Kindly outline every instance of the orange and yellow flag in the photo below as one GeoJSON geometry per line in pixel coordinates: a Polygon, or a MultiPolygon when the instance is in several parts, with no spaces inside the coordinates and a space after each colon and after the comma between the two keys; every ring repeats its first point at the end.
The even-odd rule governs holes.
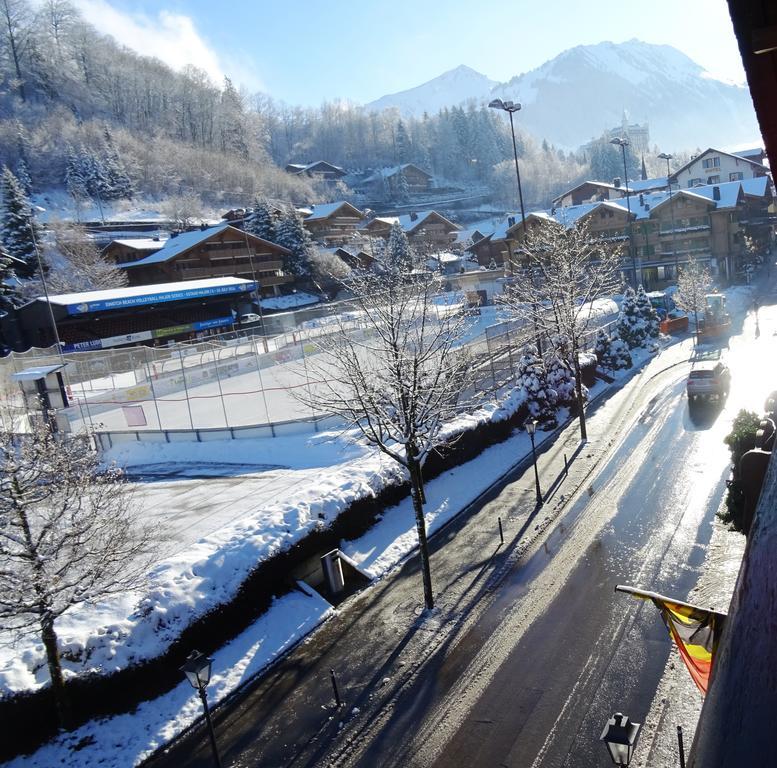
{"type": "Polygon", "coordinates": [[[725,614],[702,608],[674,600],[656,593],[625,586],[617,586],[616,591],[626,592],[636,597],[652,601],[659,610],[666,625],[692,678],[702,693],[706,694],[715,655],[725,620],[725,614]]]}

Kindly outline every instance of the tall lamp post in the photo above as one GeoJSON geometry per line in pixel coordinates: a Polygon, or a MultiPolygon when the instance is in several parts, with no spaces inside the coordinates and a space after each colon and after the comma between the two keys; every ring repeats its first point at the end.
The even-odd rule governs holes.
{"type": "Polygon", "coordinates": [[[675,266],[675,280],[677,280],[679,270],[677,249],[676,246],[676,237],[674,211],[672,203],[672,191],[670,175],[670,160],[673,159],[673,154],[661,153],[657,157],[666,161],[667,171],[667,184],[669,197],[672,231],[672,243],[675,266]]]}
{"type": "Polygon", "coordinates": [[[628,182],[626,160],[626,148],[631,144],[627,139],[617,137],[610,140],[610,143],[621,147],[622,153],[624,173],[624,183],[626,186],[626,192],[627,206],[629,218],[629,250],[631,255],[633,272],[634,288],[636,290],[638,283],[637,267],[633,241],[633,231],[632,218],[630,204],[630,191],[628,187],[628,182]]]}
{"type": "Polygon", "coordinates": [[[600,738],[604,743],[613,762],[616,766],[628,766],[631,761],[638,732],[641,724],[632,722],[628,717],[617,712],[608,721],[600,738]]]}
{"type": "Polygon", "coordinates": [[[514,155],[515,168],[519,195],[519,200],[522,222],[525,222],[525,214],[517,152],[516,138],[514,129],[513,114],[521,109],[521,104],[510,101],[504,101],[498,98],[491,101],[488,107],[505,111],[509,115],[514,155]]]}
{"type": "Polygon", "coordinates": [[[211,673],[212,660],[196,650],[191,652],[186,661],[180,668],[192,686],[198,693],[202,702],[216,768],[223,768],[218,750],[216,739],[207,701],[206,689],[211,673]]]}
{"type": "Polygon", "coordinates": [[[526,429],[531,441],[533,462],[535,479],[536,501],[537,505],[539,506],[543,504],[543,499],[539,480],[535,440],[535,435],[537,423],[537,420],[533,419],[528,419],[525,424],[526,429]]]}

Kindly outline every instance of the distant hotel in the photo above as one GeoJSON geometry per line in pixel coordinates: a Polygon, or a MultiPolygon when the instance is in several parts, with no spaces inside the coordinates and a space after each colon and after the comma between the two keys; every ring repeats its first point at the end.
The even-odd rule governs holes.
{"type": "MultiPolygon", "coordinates": [[[[627,139],[630,143],[633,153],[637,156],[649,152],[649,127],[648,123],[641,125],[637,123],[629,123],[627,111],[624,109],[621,125],[605,130],[603,134],[603,138],[610,139],[618,137],[627,139]]],[[[589,153],[595,143],[601,142],[601,138],[597,138],[586,144],[581,148],[589,153]]]]}

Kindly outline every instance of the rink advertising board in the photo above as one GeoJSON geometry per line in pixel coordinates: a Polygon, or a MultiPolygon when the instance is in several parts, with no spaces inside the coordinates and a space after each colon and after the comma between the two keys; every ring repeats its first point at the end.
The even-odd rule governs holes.
{"type": "Polygon", "coordinates": [[[100,311],[131,308],[131,307],[153,305],[165,302],[181,301],[207,297],[231,295],[249,292],[255,290],[257,284],[252,281],[239,284],[201,287],[197,288],[160,292],[151,294],[120,296],[88,302],[81,302],[67,305],[66,310],[68,315],[76,315],[100,311]]]}
{"type": "Polygon", "coordinates": [[[83,342],[71,343],[63,345],[63,351],[67,352],[78,351],[87,351],[113,347],[132,343],[152,340],[158,338],[178,335],[184,333],[231,325],[235,322],[232,317],[228,316],[158,329],[139,332],[83,342]]]}

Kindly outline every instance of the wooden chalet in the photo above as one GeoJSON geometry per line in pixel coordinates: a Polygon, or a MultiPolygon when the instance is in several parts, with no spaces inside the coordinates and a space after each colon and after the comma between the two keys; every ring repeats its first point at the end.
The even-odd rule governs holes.
{"type": "Polygon", "coordinates": [[[328,246],[344,245],[356,235],[359,226],[365,218],[365,214],[348,202],[342,201],[334,203],[314,205],[303,221],[304,226],[310,233],[314,240],[328,246]]]}
{"type": "Polygon", "coordinates": [[[380,237],[384,239],[388,239],[392,225],[397,222],[401,225],[411,244],[420,247],[427,246],[434,249],[443,250],[447,249],[455,242],[460,226],[452,222],[434,210],[418,213],[414,212],[396,217],[376,217],[366,224],[361,231],[369,237],[380,237]]]}
{"type": "Polygon", "coordinates": [[[334,165],[326,161],[321,160],[315,162],[303,164],[290,163],[285,166],[286,172],[295,175],[306,175],[312,177],[317,177],[331,181],[339,179],[346,175],[346,171],[342,168],[334,165]]]}
{"type": "Polygon", "coordinates": [[[421,193],[426,192],[432,188],[433,176],[417,166],[409,163],[381,169],[369,176],[362,182],[365,187],[372,188],[377,193],[396,188],[400,173],[404,176],[407,183],[407,190],[411,193],[421,193]]]}
{"type": "Polygon", "coordinates": [[[229,276],[259,281],[262,296],[279,295],[281,286],[293,283],[294,277],[285,273],[285,259],[292,254],[288,249],[257,237],[224,223],[219,225],[181,233],[157,244],[156,250],[150,253],[135,248],[134,256],[116,264],[126,271],[131,286],[229,276]]]}

